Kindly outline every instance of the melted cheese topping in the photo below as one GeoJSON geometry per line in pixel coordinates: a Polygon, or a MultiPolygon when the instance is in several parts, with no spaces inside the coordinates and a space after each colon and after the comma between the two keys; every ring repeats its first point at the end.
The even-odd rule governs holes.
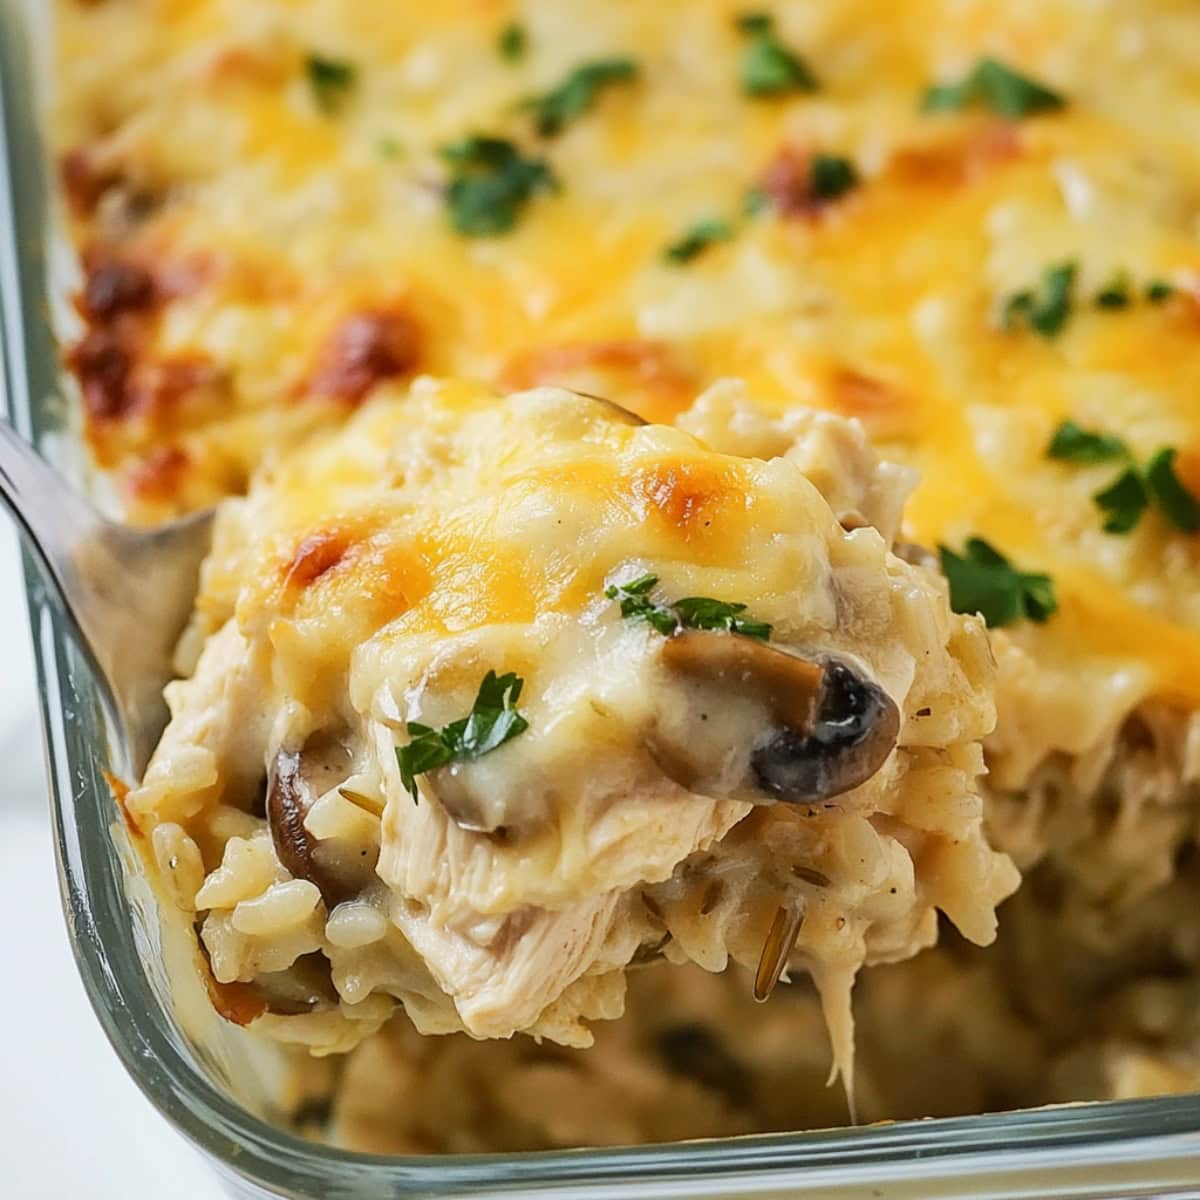
{"type": "MultiPolygon", "coordinates": [[[[1021,626],[1015,639],[1051,672],[1134,675],[1138,691],[1190,706],[1200,702],[1200,594],[1197,544],[1150,513],[1129,537],[1105,535],[1091,497],[1115,472],[1048,462],[1043,448],[1062,418],[1122,435],[1143,458],[1164,444],[1180,447],[1185,470],[1200,459],[1200,317],[1194,297],[1200,193],[1200,20],[1176,0],[947,0],[776,4],[779,37],[809,63],[822,84],[816,94],[754,100],[738,88],[740,0],[687,3],[467,0],[404,7],[361,0],[167,0],[90,4],[59,3],[58,145],[90,156],[92,174],[120,181],[76,227],[80,241],[153,266],[161,301],[139,320],[129,395],[89,430],[99,461],[124,478],[132,512],[147,520],[238,488],[265,449],[341,419],[347,404],[311,392],[340,324],[358,312],[402,311],[417,327],[416,367],[523,386],[559,382],[631,397],[649,416],[668,419],[717,376],[742,376],[762,403],[806,403],[860,417],[891,456],[921,469],[905,532],[925,545],[983,535],[1025,569],[1052,573],[1062,610],[1043,627],[1021,626]],[[439,190],[447,174],[436,148],[475,131],[510,137],[552,164],[563,189],[534,199],[507,236],[470,240],[451,230],[439,190]],[[1050,85],[1068,99],[1064,110],[1006,125],[979,111],[921,116],[917,101],[930,82],[959,78],[985,52],[1050,85]],[[846,155],[858,165],[862,186],[812,216],[739,218],[744,194],[783,148],[846,155]],[[555,140],[539,141],[513,102],[554,85],[584,59],[617,54],[637,60],[638,81],[609,88],[555,140]],[[1077,308],[1057,340],[996,328],[1001,300],[1066,258],[1080,263],[1077,308]],[[1174,280],[1181,292],[1169,304],[1102,312],[1088,300],[1117,270],[1174,280]],[[321,112],[305,79],[304,56],[314,53],[351,62],[356,82],[336,116],[321,112]],[[682,267],[664,263],[661,251],[699,219],[730,219],[736,234],[682,267]],[[515,64],[496,53],[497,32],[514,19],[527,29],[529,52],[515,64]],[[200,383],[178,364],[209,364],[200,383]]],[[[420,604],[421,554],[409,555],[399,592],[379,604],[420,604]]],[[[498,603],[517,606],[525,581],[514,564],[495,562],[498,603]]],[[[603,490],[579,478],[580,504],[605,504],[603,490]]]]}
{"type": "Polygon", "coordinates": [[[839,1068],[852,1058],[849,987],[862,964],[906,957],[936,940],[939,909],[970,939],[985,945],[995,936],[995,907],[1018,883],[1011,861],[990,849],[982,830],[980,739],[993,727],[992,662],[981,622],[949,613],[942,578],[889,552],[910,474],[877,461],[860,430],[843,419],[805,410],[779,421],[754,408],[737,385],[714,387],[681,421],[707,433],[637,422],[611,404],[552,387],[498,397],[480,385],[419,379],[408,390],[382,389],[334,438],[314,439],[259,473],[248,496],[222,506],[188,642],[203,644],[192,672],[166,690],[173,717],[128,810],[171,860],[203,864],[181,903],[207,911],[201,930],[218,983],[255,983],[270,996],[300,956],[323,952],[336,995],[324,995],[322,1048],[343,1047],[371,1029],[378,1011],[356,1009],[377,990],[402,999],[424,1032],[463,1027],[480,1038],[526,1030],[575,1044],[588,1040],[583,1018],[619,1015],[624,968],[639,951],[722,970],[728,962],[794,964],[812,972],[826,1004],[839,1068]],[[416,798],[406,790],[398,757],[415,735],[465,718],[488,670],[522,677],[520,734],[483,754],[420,772],[416,798]],[[752,597],[746,618],[770,624],[770,641],[692,629],[672,638],[623,612],[606,585],[655,574],[664,599],[752,597]],[[803,916],[777,951],[763,951],[782,906],[803,916]],[[762,456],[723,452],[711,443],[751,440],[762,456]],[[336,1003],[351,1026],[325,1020],[336,1003]]]}

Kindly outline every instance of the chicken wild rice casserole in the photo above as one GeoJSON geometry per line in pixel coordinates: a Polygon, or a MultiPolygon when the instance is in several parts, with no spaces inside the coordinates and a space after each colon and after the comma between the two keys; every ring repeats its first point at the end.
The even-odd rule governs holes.
{"type": "Polygon", "coordinates": [[[1200,143],[1200,10],[1183,0],[841,1],[446,0],[435,6],[325,0],[56,0],[53,123],[63,217],[80,265],[73,306],[59,314],[66,368],[98,481],[131,520],[148,523],[221,501],[216,539],[169,694],[173,718],[150,769],[122,801],[166,902],[188,913],[217,1011],[294,1048],[301,1129],[360,1148],[422,1153],[634,1142],[842,1123],[844,1093],[823,1087],[833,1057],[863,1118],[946,1114],[1200,1087],[1200,805],[1200,143]]]}

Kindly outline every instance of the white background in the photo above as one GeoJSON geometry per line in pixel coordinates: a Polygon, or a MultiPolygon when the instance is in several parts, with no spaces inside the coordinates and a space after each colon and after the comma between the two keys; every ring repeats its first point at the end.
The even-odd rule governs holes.
{"type": "Polygon", "coordinates": [[[0,510],[0,953],[4,954],[0,996],[0,1194],[7,1200],[213,1200],[224,1194],[196,1152],[156,1112],[125,1073],[98,1026],[74,967],[60,907],[52,849],[40,729],[36,714],[34,674],[15,537],[10,523],[0,510]]]}

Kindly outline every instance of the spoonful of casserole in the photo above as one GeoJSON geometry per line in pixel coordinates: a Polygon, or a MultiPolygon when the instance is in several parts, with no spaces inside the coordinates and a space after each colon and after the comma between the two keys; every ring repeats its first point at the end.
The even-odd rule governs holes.
{"type": "Polygon", "coordinates": [[[289,455],[260,474],[247,497],[221,506],[192,623],[179,648],[182,679],[166,689],[172,719],[128,810],[149,838],[165,891],[194,916],[216,988],[240,986],[255,998],[237,1017],[268,1035],[326,1052],[349,1049],[401,1006],[420,1031],[500,1039],[522,1031],[576,1046],[589,1044],[588,1022],[621,1014],[626,970],[651,961],[746,964],[763,998],[788,969],[810,971],[822,995],[839,1065],[850,1062],[850,983],[863,964],[906,957],[935,941],[939,908],[973,941],[991,940],[995,905],[1016,886],[1012,864],[989,847],[980,828],[980,738],[992,727],[991,660],[980,622],[951,614],[941,577],[892,553],[908,474],[875,460],[856,425],[819,413],[762,414],[731,385],[717,385],[672,426],[639,425],[614,407],[555,387],[500,398],[475,385],[426,380],[377,396],[338,434],[289,455]]]}

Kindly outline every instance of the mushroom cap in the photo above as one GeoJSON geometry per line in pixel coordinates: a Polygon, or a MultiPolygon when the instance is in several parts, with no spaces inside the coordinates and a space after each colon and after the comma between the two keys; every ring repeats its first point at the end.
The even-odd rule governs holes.
{"type": "MultiPolygon", "coordinates": [[[[660,653],[661,663],[672,675],[716,689],[716,694],[734,694],[743,704],[749,696],[763,709],[762,727],[748,750],[746,777],[738,791],[754,802],[819,803],[859,786],[879,770],[896,744],[901,720],[897,706],[879,685],[841,659],[825,655],[807,658],[761,640],[725,631],[683,631],[665,640],[660,653]]],[[[708,782],[703,765],[704,753],[719,736],[719,724],[707,731],[702,747],[651,734],[647,745],[664,773],[683,786],[703,790],[708,782]]]]}
{"type": "Polygon", "coordinates": [[[306,828],[305,819],[311,807],[326,788],[320,785],[325,782],[332,787],[349,772],[349,755],[344,746],[324,738],[317,746],[311,738],[302,750],[279,749],[268,774],[266,808],[268,827],[277,856],[282,864],[294,878],[309,880],[318,887],[326,905],[330,909],[354,892],[323,864],[317,851],[319,843],[306,828]]]}
{"type": "Polygon", "coordinates": [[[759,787],[786,802],[810,804],[824,801],[860,786],[879,771],[897,743],[901,718],[896,704],[881,687],[838,659],[827,659],[817,718],[808,729],[788,726],[774,731],[755,748],[750,761],[759,787]]]}

